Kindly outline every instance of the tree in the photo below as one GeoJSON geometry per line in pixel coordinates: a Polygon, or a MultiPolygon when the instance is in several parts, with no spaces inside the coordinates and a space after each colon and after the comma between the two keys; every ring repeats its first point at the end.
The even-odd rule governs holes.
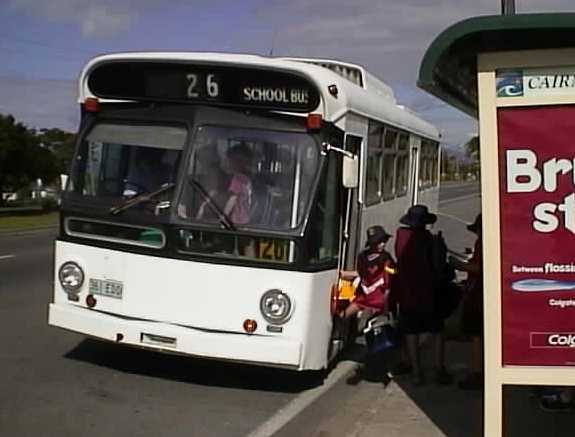
{"type": "Polygon", "coordinates": [[[460,177],[460,166],[461,162],[457,155],[446,149],[442,154],[442,169],[441,171],[443,180],[458,180],[460,177]]]}
{"type": "Polygon", "coordinates": [[[480,148],[479,137],[476,135],[469,140],[465,145],[466,155],[469,160],[468,167],[468,172],[474,174],[478,179],[480,171],[480,148]]]}
{"type": "MultiPolygon", "coordinates": [[[[4,116],[0,115],[0,193],[9,190],[16,190],[26,185],[30,180],[28,163],[29,152],[33,147],[37,145],[37,140],[33,132],[21,123],[17,123],[12,115],[4,116]]],[[[2,196],[0,196],[0,202],[3,202],[2,196]]]]}
{"type": "Polygon", "coordinates": [[[75,148],[76,135],[56,128],[51,129],[41,129],[38,137],[41,145],[53,152],[56,158],[56,163],[59,173],[68,173],[75,148]]]}
{"type": "Polygon", "coordinates": [[[477,135],[473,137],[465,144],[464,149],[465,147],[466,156],[471,159],[478,162],[480,158],[479,143],[479,138],[477,135]]]}
{"type": "Polygon", "coordinates": [[[57,179],[60,173],[61,173],[58,165],[56,157],[53,152],[46,148],[41,146],[37,146],[32,150],[33,156],[30,161],[29,175],[31,179],[41,179],[45,184],[50,183],[57,179]]]}
{"type": "MultiPolygon", "coordinates": [[[[55,155],[47,148],[41,146],[40,141],[35,131],[28,128],[23,124],[16,122],[13,116],[0,114],[0,193],[7,191],[16,191],[28,185],[37,178],[41,178],[47,183],[51,182],[58,174],[55,155]]],[[[2,196],[0,196],[0,206],[4,203],[2,196]]]]}

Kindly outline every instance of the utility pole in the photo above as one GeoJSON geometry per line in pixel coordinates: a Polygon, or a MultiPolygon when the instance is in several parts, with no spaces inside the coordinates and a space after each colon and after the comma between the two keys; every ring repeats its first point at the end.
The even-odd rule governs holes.
{"type": "Polygon", "coordinates": [[[501,0],[501,7],[502,15],[514,15],[515,13],[515,0],[501,0]]]}

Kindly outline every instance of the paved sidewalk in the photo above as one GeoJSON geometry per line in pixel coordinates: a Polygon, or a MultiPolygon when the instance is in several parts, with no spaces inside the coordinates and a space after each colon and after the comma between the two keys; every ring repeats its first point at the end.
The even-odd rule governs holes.
{"type": "MultiPolygon", "coordinates": [[[[351,385],[352,378],[342,381],[329,397],[320,400],[321,405],[309,412],[307,418],[302,418],[299,427],[287,428],[277,434],[278,437],[292,436],[297,428],[298,435],[316,437],[482,437],[482,392],[461,391],[456,384],[439,386],[430,381],[422,387],[414,387],[408,377],[397,377],[386,387],[380,382],[361,380],[355,385],[351,385]]],[[[544,412],[540,409],[530,387],[507,387],[504,395],[506,416],[504,420],[506,424],[505,437],[572,437],[575,433],[575,412],[557,413],[544,412]]],[[[461,379],[466,373],[466,368],[470,355],[471,343],[450,340],[447,345],[447,356],[456,379],[461,379]]],[[[427,349],[423,355],[429,364],[431,358],[427,349]]]]}
{"type": "Polygon", "coordinates": [[[356,437],[441,437],[445,435],[435,424],[401,388],[398,384],[392,382],[384,391],[378,383],[367,383],[359,387],[356,393],[341,405],[341,412],[321,424],[313,435],[319,437],[337,437],[341,436],[356,437]]]}
{"type": "MultiPolygon", "coordinates": [[[[383,383],[361,380],[348,395],[340,399],[341,403],[337,408],[337,413],[328,416],[308,435],[316,437],[469,437],[481,436],[481,416],[482,396],[480,392],[468,392],[458,389],[455,384],[447,386],[439,386],[430,381],[422,387],[414,387],[407,375],[394,378],[385,388],[383,383]]],[[[465,375],[467,362],[469,358],[470,344],[459,342],[447,342],[447,356],[451,360],[450,368],[458,379],[465,375]]],[[[423,357],[424,361],[431,362],[428,350],[424,350],[423,357]]],[[[427,379],[432,380],[431,370],[427,379]]]]}

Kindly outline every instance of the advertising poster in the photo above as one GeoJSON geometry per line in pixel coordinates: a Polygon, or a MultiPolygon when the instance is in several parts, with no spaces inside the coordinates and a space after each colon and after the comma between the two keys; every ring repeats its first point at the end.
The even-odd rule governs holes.
{"type": "MultiPolygon", "coordinates": [[[[546,366],[575,366],[575,105],[561,106],[509,107],[498,109],[498,131],[500,175],[501,267],[503,365],[546,366]]],[[[497,232],[485,228],[484,233],[497,232]]]]}

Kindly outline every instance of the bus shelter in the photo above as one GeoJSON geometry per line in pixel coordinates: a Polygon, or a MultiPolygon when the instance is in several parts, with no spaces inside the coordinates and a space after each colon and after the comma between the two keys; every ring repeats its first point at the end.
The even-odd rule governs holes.
{"type": "Polygon", "coordinates": [[[477,17],[462,21],[443,31],[430,45],[420,66],[418,85],[426,91],[479,120],[483,226],[485,378],[484,414],[484,436],[503,436],[502,394],[504,385],[575,385],[575,222],[575,14],[523,14],[477,17]]]}

